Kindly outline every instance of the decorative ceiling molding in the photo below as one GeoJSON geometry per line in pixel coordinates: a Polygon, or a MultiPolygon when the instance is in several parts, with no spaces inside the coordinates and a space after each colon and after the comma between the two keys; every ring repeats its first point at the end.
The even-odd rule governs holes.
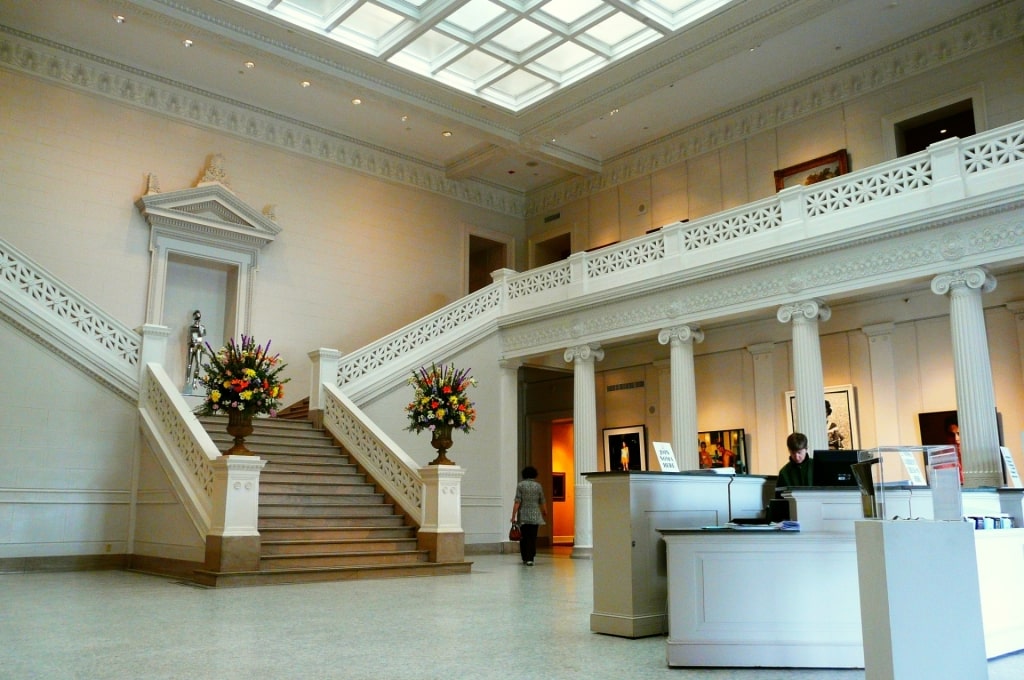
{"type": "Polygon", "coordinates": [[[721,113],[607,162],[599,175],[570,180],[528,194],[526,213],[528,218],[547,213],[572,202],[737,142],[754,135],[812,115],[958,60],[977,54],[1003,43],[1024,36],[1024,4],[1018,0],[1002,0],[982,9],[882,49],[821,75],[795,83],[786,88],[721,113]]]}
{"type": "Polygon", "coordinates": [[[277,148],[395,183],[416,188],[507,215],[522,218],[525,210],[525,200],[522,194],[472,180],[453,180],[446,177],[444,169],[342,135],[180,83],[0,25],[0,65],[40,79],[175,119],[183,122],[277,148]]]}

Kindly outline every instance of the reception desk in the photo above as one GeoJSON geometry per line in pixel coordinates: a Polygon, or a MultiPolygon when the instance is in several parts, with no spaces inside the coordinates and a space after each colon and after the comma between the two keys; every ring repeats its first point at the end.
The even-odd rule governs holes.
{"type": "Polygon", "coordinates": [[[620,472],[587,473],[593,495],[593,575],[594,608],[591,617],[591,631],[630,638],[662,634],[668,631],[667,607],[668,593],[665,546],[657,529],[665,527],[695,528],[726,523],[737,517],[756,517],[762,513],[772,489],[770,479],[759,476],[739,476],[704,473],[620,472]]]}
{"type": "MultiPolygon", "coordinates": [[[[864,612],[866,630],[894,629],[908,635],[907,625],[895,626],[882,616],[917,621],[915,633],[921,633],[935,617],[934,612],[911,613],[908,588],[882,592],[858,568],[858,548],[865,563],[875,565],[892,578],[911,563],[896,550],[900,543],[883,547],[883,540],[860,528],[879,529],[889,525],[912,530],[952,524],[952,529],[965,529],[960,523],[862,520],[849,524],[857,527],[857,536],[852,532],[806,532],[663,529],[667,557],[669,609],[668,664],[672,666],[864,667],[864,643],[862,635],[862,582],[871,585],[866,595],[874,605],[864,612]]],[[[1024,528],[971,532],[967,550],[943,556],[944,542],[938,541],[931,569],[915,567],[902,582],[916,584],[920,602],[931,602],[947,616],[966,625],[971,607],[979,607],[985,659],[1024,650],[1024,528]],[[967,578],[970,603],[943,603],[951,579],[959,585],[967,578]],[[976,566],[976,570],[955,567],[965,559],[976,566]]],[[[929,642],[942,645],[943,636],[934,636],[929,642]]]]}

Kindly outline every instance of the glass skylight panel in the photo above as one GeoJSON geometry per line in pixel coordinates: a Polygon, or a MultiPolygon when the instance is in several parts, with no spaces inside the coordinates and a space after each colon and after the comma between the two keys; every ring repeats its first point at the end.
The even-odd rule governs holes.
{"type": "Polygon", "coordinates": [[[478,50],[472,50],[463,57],[452,63],[442,73],[449,73],[474,84],[473,91],[485,81],[492,79],[498,75],[500,70],[510,68],[505,63],[478,50]]]}
{"type": "Polygon", "coordinates": [[[526,19],[522,19],[494,37],[492,42],[515,54],[521,54],[547,38],[551,37],[552,33],[533,22],[526,19]]]}
{"type": "Polygon", "coordinates": [[[608,63],[609,60],[575,43],[563,43],[563,44],[538,58],[533,63],[534,67],[540,67],[547,71],[546,75],[563,84],[568,79],[575,77],[580,70],[589,70],[608,63]]]}
{"type": "Polygon", "coordinates": [[[475,34],[489,24],[503,15],[508,10],[487,0],[469,0],[471,1],[448,16],[443,22],[450,24],[471,34],[475,34]]]}
{"type": "Polygon", "coordinates": [[[595,10],[608,5],[600,0],[550,0],[539,9],[567,25],[571,25],[595,10]]]}
{"type": "Polygon", "coordinates": [[[376,45],[386,35],[401,23],[405,17],[373,4],[364,4],[343,21],[340,26],[357,34],[376,45]]]}
{"type": "Polygon", "coordinates": [[[328,38],[401,68],[431,78],[443,84],[517,111],[681,28],[739,0],[219,0],[250,8],[328,38]],[[648,18],[640,22],[637,12],[648,18]]]}

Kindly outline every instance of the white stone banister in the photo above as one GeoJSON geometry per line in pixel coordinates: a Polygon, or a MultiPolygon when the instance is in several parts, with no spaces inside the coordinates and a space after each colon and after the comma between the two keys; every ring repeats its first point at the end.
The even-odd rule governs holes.
{"type": "Polygon", "coordinates": [[[139,407],[143,433],[151,449],[173,485],[184,508],[201,535],[206,536],[212,527],[214,513],[214,481],[215,473],[213,462],[222,455],[210,437],[190,410],[186,402],[161,365],[151,363],[146,365],[143,375],[139,407]]]}
{"type": "Polygon", "coordinates": [[[416,463],[386,434],[378,427],[346,396],[335,385],[323,384],[323,425],[342,445],[417,525],[422,525],[424,485],[416,463]]]}
{"type": "Polygon", "coordinates": [[[495,278],[495,283],[344,357],[339,364],[337,384],[344,387],[356,382],[388,384],[418,364],[415,350],[431,342],[436,357],[438,340],[465,342],[463,335],[470,324],[478,324],[482,316],[529,318],[532,313],[550,313],[551,305],[599,292],[614,298],[616,289],[626,290],[649,281],[651,277],[697,277],[720,271],[723,261],[740,262],[742,257],[755,258],[768,247],[802,248],[809,238],[826,237],[837,243],[845,239],[863,238],[865,230],[927,214],[941,214],[943,204],[993,192],[1020,192],[1024,184],[1024,120],[967,138],[944,140],[921,152],[815,184],[788,188],[777,195],[689,222],[671,223],[652,233],[590,252],[575,252],[567,259],[520,273],[502,269],[495,278]]]}
{"type": "Polygon", "coordinates": [[[102,311],[100,307],[74,291],[72,287],[55,277],[10,244],[0,238],[0,315],[43,345],[49,347],[110,388],[121,397],[133,403],[138,399],[138,376],[140,364],[141,340],[139,334],[102,311]]]}
{"type": "Polygon", "coordinates": [[[468,328],[472,325],[479,326],[488,319],[496,319],[500,310],[503,297],[503,286],[498,283],[493,283],[425,317],[394,332],[374,343],[343,357],[339,362],[336,382],[337,386],[348,386],[373,373],[376,382],[380,383],[380,369],[389,370],[392,377],[404,379],[406,372],[419,365],[416,351],[424,348],[430,343],[434,343],[429,350],[436,352],[436,343],[441,342],[463,342],[468,328]]]}

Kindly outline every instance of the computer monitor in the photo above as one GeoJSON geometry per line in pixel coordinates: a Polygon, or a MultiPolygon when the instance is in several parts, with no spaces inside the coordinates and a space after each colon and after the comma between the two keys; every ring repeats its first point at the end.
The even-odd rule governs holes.
{"type": "Polygon", "coordinates": [[[848,486],[857,487],[857,482],[851,469],[851,465],[858,462],[859,450],[814,450],[813,455],[813,486],[848,486]]]}

